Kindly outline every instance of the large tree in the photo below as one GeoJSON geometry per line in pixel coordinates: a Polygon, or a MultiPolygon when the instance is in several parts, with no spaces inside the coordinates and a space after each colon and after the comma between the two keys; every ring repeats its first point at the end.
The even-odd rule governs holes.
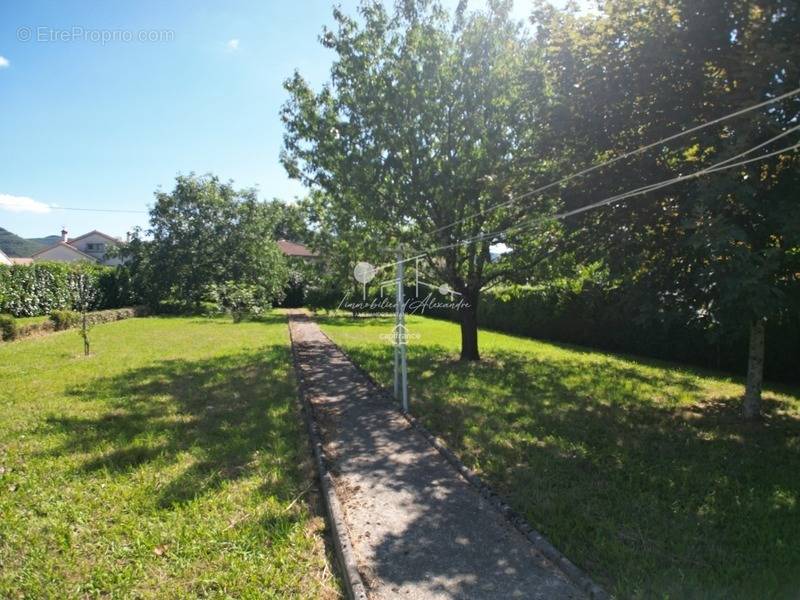
{"type": "MultiPolygon", "coordinates": [[[[529,178],[547,169],[547,157],[537,151],[538,109],[545,89],[525,90],[521,75],[535,73],[538,63],[520,27],[509,16],[511,1],[490,1],[487,11],[467,13],[464,1],[452,15],[435,2],[410,0],[398,3],[396,11],[390,15],[379,2],[362,2],[359,19],[334,11],[338,29],[322,34],[322,43],[336,53],[329,83],[316,93],[298,72],[285,83],[291,97],[281,112],[286,128],[283,161],[289,174],[322,193],[316,197],[316,207],[340,233],[354,238],[362,231],[390,253],[378,260],[390,259],[396,245],[404,243],[409,253],[444,247],[428,254],[427,268],[461,294],[469,307],[461,311],[461,359],[478,360],[477,307],[481,290],[518,269],[516,258],[526,246],[542,248],[541,236],[520,233],[514,241],[515,252],[494,261],[489,249],[500,238],[491,235],[469,244],[456,243],[508,228],[519,218],[518,210],[501,209],[483,212],[524,188],[529,178]]],[[[515,209],[545,212],[541,199],[529,197],[515,209]]]]}
{"type": "MultiPolygon", "coordinates": [[[[700,2],[696,0],[617,0],[603,3],[601,12],[586,14],[556,10],[541,2],[533,14],[537,43],[544,55],[553,102],[548,116],[550,140],[564,172],[614,156],[683,129],[785,93],[800,84],[800,7],[796,1],[775,0],[700,2]]],[[[758,415],[763,365],[765,321],[797,309],[800,236],[800,205],[797,201],[799,159],[794,152],[631,199],[571,221],[573,239],[586,257],[603,258],[617,277],[652,294],[657,311],[681,312],[688,318],[705,321],[710,332],[730,337],[744,330],[751,339],[744,412],[747,417],[758,415]]],[[[561,198],[569,208],[630,188],[690,172],[735,155],[796,125],[800,109],[798,96],[699,131],[576,182],[563,191],[561,198]]],[[[754,153],[748,159],[797,142],[797,132],[754,153]]],[[[540,85],[538,78],[531,81],[531,89],[540,85]]]]}
{"type": "Polygon", "coordinates": [[[216,176],[177,176],[174,190],[170,192],[157,192],[155,204],[150,212],[150,226],[145,235],[136,235],[125,249],[136,281],[145,290],[151,301],[175,300],[189,304],[199,303],[212,286],[232,281],[257,287],[261,298],[267,302],[280,301],[288,276],[286,261],[274,241],[280,215],[272,205],[258,201],[254,189],[236,190],[231,183],[222,183],[216,176]]]}

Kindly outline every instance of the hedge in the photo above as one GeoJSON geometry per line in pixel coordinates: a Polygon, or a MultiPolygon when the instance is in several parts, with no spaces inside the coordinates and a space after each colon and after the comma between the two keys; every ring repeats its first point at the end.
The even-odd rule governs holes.
{"type": "Polygon", "coordinates": [[[55,310],[77,309],[76,283],[81,275],[86,275],[96,291],[94,304],[89,308],[95,310],[121,307],[132,304],[135,300],[127,271],[124,267],[112,267],[83,263],[42,262],[29,265],[0,265],[0,313],[7,313],[17,317],[38,316],[48,314],[55,310]]]}
{"type": "MultiPolygon", "coordinates": [[[[607,289],[589,284],[581,289],[511,286],[482,293],[478,309],[478,322],[480,327],[513,334],[591,347],[613,352],[633,354],[744,374],[746,370],[748,350],[747,330],[744,324],[739,332],[713,338],[698,322],[690,323],[685,316],[669,312],[641,308],[641,299],[623,289],[607,289]]],[[[779,322],[768,322],[766,337],[765,376],[776,380],[797,381],[800,377],[796,360],[800,353],[800,315],[794,314],[779,322]]],[[[431,315],[456,320],[457,315],[439,311],[431,315]]]]}
{"type": "MultiPolygon", "coordinates": [[[[81,326],[80,313],[66,310],[56,310],[51,314],[49,319],[31,323],[26,323],[9,315],[0,315],[0,338],[5,341],[9,341],[37,334],[74,328],[81,326]]],[[[145,316],[149,312],[145,306],[137,306],[96,311],[87,313],[87,323],[93,325],[131,318],[145,316]]]]}

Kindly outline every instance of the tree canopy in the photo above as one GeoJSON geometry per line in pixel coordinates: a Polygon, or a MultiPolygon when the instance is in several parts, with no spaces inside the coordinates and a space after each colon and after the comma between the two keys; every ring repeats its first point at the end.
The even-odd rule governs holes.
{"type": "MultiPolygon", "coordinates": [[[[324,32],[321,42],[336,53],[329,83],[317,94],[297,72],[285,85],[291,96],[282,113],[286,128],[283,162],[290,174],[323,193],[315,195],[315,209],[329,228],[359,236],[359,249],[387,260],[397,245],[404,242],[409,251],[439,247],[510,226],[518,217],[518,210],[498,210],[472,217],[493,205],[508,199],[537,169],[546,169],[546,160],[537,151],[538,105],[519,76],[524,70],[537,69],[521,26],[509,17],[510,2],[492,2],[487,10],[467,13],[464,3],[451,16],[436,2],[404,2],[390,15],[379,2],[364,2],[357,20],[336,9],[337,30],[324,32]]],[[[468,245],[457,245],[430,254],[426,267],[464,296],[470,308],[462,312],[462,359],[478,359],[475,311],[481,289],[502,277],[511,276],[510,257],[491,261],[491,239],[468,245]]],[[[532,197],[524,206],[541,211],[542,199],[532,197]]]]}
{"type": "Polygon", "coordinates": [[[172,299],[195,304],[209,296],[212,286],[233,282],[254,286],[261,303],[266,304],[280,301],[288,276],[286,262],[275,242],[276,225],[280,218],[273,204],[258,201],[254,190],[236,190],[231,183],[221,183],[216,176],[191,176],[177,176],[173,192],[156,192],[156,202],[150,213],[150,227],[144,236],[140,231],[127,247],[131,267],[140,286],[152,300],[172,299]]]}

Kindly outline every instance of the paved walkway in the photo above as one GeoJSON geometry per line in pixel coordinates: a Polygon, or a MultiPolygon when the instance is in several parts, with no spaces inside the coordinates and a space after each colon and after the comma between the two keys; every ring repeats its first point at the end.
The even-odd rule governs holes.
{"type": "Polygon", "coordinates": [[[410,425],[307,316],[295,314],[289,318],[297,365],[322,434],[329,469],[335,480],[336,493],[341,503],[359,571],[372,599],[505,598],[538,598],[555,600],[585,596],[492,506],[410,425]]]}

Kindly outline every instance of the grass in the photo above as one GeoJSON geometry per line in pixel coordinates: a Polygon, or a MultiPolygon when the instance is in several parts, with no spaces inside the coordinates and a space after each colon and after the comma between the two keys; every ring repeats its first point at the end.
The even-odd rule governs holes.
{"type": "Polygon", "coordinates": [[[287,332],[283,318],[234,325],[224,320],[181,318],[129,319],[92,328],[92,356],[83,357],[81,340],[75,330],[2,345],[0,349],[0,598],[130,597],[147,598],[222,597],[255,598],[338,598],[340,588],[331,573],[322,535],[324,523],[309,507],[313,496],[306,443],[296,409],[287,332]]]}
{"type": "MultiPolygon", "coordinates": [[[[766,387],[766,418],[760,423],[748,424],[738,417],[742,380],[667,363],[613,355],[489,332],[480,332],[483,360],[478,364],[458,363],[459,332],[456,324],[417,317],[409,318],[409,332],[420,335],[409,346],[410,410],[501,493],[540,531],[616,596],[628,598],[797,598],[800,578],[800,389],[766,387]]],[[[382,383],[389,386],[392,375],[392,349],[380,336],[391,331],[391,319],[319,318],[324,331],[382,383]]]]}

